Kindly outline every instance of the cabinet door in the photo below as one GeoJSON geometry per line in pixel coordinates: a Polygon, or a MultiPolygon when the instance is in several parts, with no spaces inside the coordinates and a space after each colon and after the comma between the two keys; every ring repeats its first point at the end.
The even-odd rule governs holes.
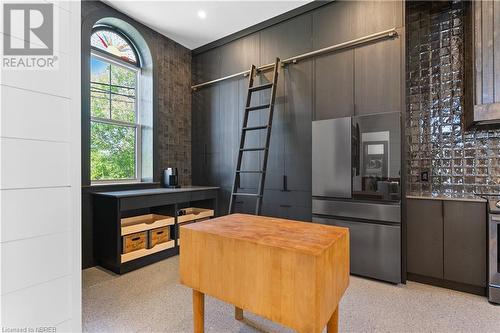
{"type": "MultiPolygon", "coordinates": [[[[314,119],[318,120],[352,116],[354,113],[354,50],[346,50],[344,51],[331,53],[320,56],[314,59],[314,85],[315,89],[314,114],[314,119]]],[[[313,11],[313,47],[315,50],[348,41],[353,39],[352,26],[352,10],[355,5],[353,1],[337,1],[313,11]]]]}
{"type": "Polygon", "coordinates": [[[355,1],[334,1],[327,5],[313,11],[313,46],[315,50],[349,41],[355,38],[353,34],[353,15],[357,5],[355,1]]]}
{"type": "Polygon", "coordinates": [[[402,72],[401,53],[401,38],[381,41],[354,49],[354,55],[355,86],[354,91],[355,99],[355,115],[401,111],[402,107],[402,101],[401,76],[402,72]]]}
{"type": "Polygon", "coordinates": [[[262,215],[267,216],[283,218],[302,221],[311,221],[311,193],[312,192],[267,190],[264,193],[262,209],[262,215]]]}
{"type": "MultiPolygon", "coordinates": [[[[200,153],[194,152],[192,155],[192,182],[194,185],[207,186],[219,186],[220,180],[220,153],[200,153]]],[[[193,150],[198,150],[193,146],[193,150]]]]}
{"type": "Polygon", "coordinates": [[[315,120],[329,119],[354,116],[354,50],[348,50],[342,52],[324,55],[315,59],[315,120]]]}
{"type": "Polygon", "coordinates": [[[483,287],[486,287],[486,244],[487,234],[486,227],[487,223],[486,212],[486,203],[480,203],[453,201],[444,201],[444,279],[483,287]]]}
{"type": "Polygon", "coordinates": [[[288,193],[283,191],[275,190],[265,190],[262,203],[262,215],[267,216],[281,218],[288,218],[288,211],[290,204],[287,199],[288,193]]]}
{"type": "Polygon", "coordinates": [[[380,32],[388,29],[402,27],[404,24],[404,7],[405,1],[399,0],[373,0],[369,1],[351,1],[350,15],[352,27],[352,34],[353,38],[357,38],[380,32]]]}
{"type": "MultiPolygon", "coordinates": [[[[244,105],[246,101],[246,88],[248,84],[248,78],[240,77],[220,83],[220,123],[219,132],[221,149],[220,150],[221,157],[220,166],[220,187],[232,187],[234,178],[235,166],[238,154],[240,134],[240,130],[244,105]]],[[[251,35],[232,42],[220,47],[221,69],[221,75],[224,76],[230,75],[250,68],[251,64],[258,59],[258,51],[256,47],[258,40],[255,35],[251,35]]],[[[244,176],[239,183],[243,185],[247,181],[244,176]]],[[[255,164],[254,168],[258,168],[255,164]]]]}
{"type": "Polygon", "coordinates": [[[285,150],[285,174],[287,178],[287,190],[294,191],[306,191],[311,192],[312,188],[311,182],[312,166],[312,76],[312,61],[305,61],[287,68],[284,74],[285,78],[286,104],[285,102],[286,124],[284,128],[285,150]]]}
{"type": "MultiPolygon", "coordinates": [[[[285,143],[298,134],[295,124],[290,124],[290,117],[296,117],[301,118],[301,115],[289,114],[297,112],[311,112],[311,104],[307,105],[304,111],[293,104],[299,100],[311,99],[311,69],[310,60],[296,65],[280,68],[275,104],[267,171],[265,189],[283,190],[283,175],[285,175],[285,143]],[[290,86],[289,81],[293,76],[294,84],[302,86],[303,82],[309,82],[299,96],[297,91],[292,94],[289,90],[290,86]]],[[[312,50],[311,33],[311,15],[307,14],[292,19],[261,31],[261,63],[272,63],[278,55],[282,59],[312,50]]],[[[264,91],[261,96],[261,103],[269,103],[269,91],[264,91]]],[[[261,118],[261,123],[267,123],[268,111],[260,112],[261,118]]],[[[265,145],[265,131],[261,132],[261,144],[265,145]]],[[[267,72],[266,76],[269,81],[271,72],[267,72]]],[[[296,137],[293,141],[299,141],[296,137]]],[[[304,122],[301,126],[307,125],[304,122]]],[[[309,117],[308,124],[311,121],[309,117]]],[[[308,149],[310,150],[310,143],[308,149]]]]}
{"type": "Polygon", "coordinates": [[[238,104],[238,81],[228,81],[220,83],[220,125],[218,133],[220,142],[220,184],[217,186],[224,187],[231,187],[233,184],[235,167],[239,145],[238,104]]]}
{"type": "MultiPolygon", "coordinates": [[[[204,149],[208,153],[218,152],[220,148],[219,139],[220,115],[219,108],[219,85],[213,85],[199,90],[193,93],[192,98],[192,139],[193,145],[206,145],[204,149]]],[[[220,51],[215,49],[197,56],[193,60],[193,82],[202,82],[216,78],[220,76],[220,51]]]]}
{"type": "Polygon", "coordinates": [[[407,202],[407,272],[442,279],[443,277],[443,231],[442,202],[438,200],[431,200],[409,199],[407,202]]]}

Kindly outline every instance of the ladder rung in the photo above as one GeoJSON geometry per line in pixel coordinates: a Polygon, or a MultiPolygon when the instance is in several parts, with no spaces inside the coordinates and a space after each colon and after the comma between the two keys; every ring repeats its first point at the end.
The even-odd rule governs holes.
{"type": "Polygon", "coordinates": [[[233,193],[233,196],[246,196],[257,197],[261,197],[261,195],[254,193],[233,193]]]}
{"type": "Polygon", "coordinates": [[[252,87],[249,90],[252,92],[263,90],[267,89],[272,88],[273,84],[271,83],[266,83],[268,84],[264,84],[252,87]]]}
{"type": "Polygon", "coordinates": [[[270,127],[269,125],[264,125],[260,126],[246,127],[243,127],[243,130],[249,131],[253,130],[257,130],[266,129],[270,127]]]}
{"type": "Polygon", "coordinates": [[[265,173],[265,171],[251,170],[238,170],[235,172],[240,173],[253,173],[251,174],[265,173]]]}
{"type": "Polygon", "coordinates": [[[255,106],[251,107],[247,107],[246,110],[248,111],[252,111],[261,109],[265,109],[270,107],[270,104],[265,104],[263,105],[255,106]]]}
{"type": "Polygon", "coordinates": [[[241,151],[258,151],[267,150],[267,148],[265,147],[259,147],[255,148],[245,148],[239,150],[241,151]]]}

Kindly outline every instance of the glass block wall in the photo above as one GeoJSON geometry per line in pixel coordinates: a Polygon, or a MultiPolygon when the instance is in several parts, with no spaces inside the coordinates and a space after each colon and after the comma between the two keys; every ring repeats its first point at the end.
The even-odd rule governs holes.
{"type": "Polygon", "coordinates": [[[408,148],[407,164],[407,194],[422,195],[469,196],[475,194],[491,192],[500,193],[500,130],[465,130],[463,119],[464,31],[464,3],[460,1],[451,2],[407,2],[406,20],[407,38],[407,99],[406,136],[408,148]],[[428,181],[422,180],[428,174],[428,181]]]}

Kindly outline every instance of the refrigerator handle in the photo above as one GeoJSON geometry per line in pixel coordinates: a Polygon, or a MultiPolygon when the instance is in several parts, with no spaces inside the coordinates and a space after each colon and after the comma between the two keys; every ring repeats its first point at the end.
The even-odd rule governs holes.
{"type": "Polygon", "coordinates": [[[352,133],[351,148],[352,164],[354,171],[354,175],[359,177],[360,173],[360,133],[359,124],[356,123],[353,127],[352,133]]]}

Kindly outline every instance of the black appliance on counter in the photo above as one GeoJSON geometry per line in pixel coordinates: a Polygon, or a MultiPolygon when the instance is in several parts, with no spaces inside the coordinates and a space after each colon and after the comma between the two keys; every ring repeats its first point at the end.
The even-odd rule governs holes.
{"type": "Polygon", "coordinates": [[[178,169],[176,168],[168,168],[163,171],[162,182],[162,186],[166,188],[180,188],[180,186],[178,183],[178,169]]]}
{"type": "Polygon", "coordinates": [[[488,237],[489,251],[488,268],[489,272],[488,277],[488,299],[490,302],[500,304],[500,202],[498,198],[490,198],[488,201],[488,237]]]}
{"type": "Polygon", "coordinates": [[[401,118],[399,112],[313,121],[312,129],[312,204],[313,222],[350,228],[350,256],[351,273],[394,283],[401,283],[401,192],[400,179],[401,157],[401,118]]]}

